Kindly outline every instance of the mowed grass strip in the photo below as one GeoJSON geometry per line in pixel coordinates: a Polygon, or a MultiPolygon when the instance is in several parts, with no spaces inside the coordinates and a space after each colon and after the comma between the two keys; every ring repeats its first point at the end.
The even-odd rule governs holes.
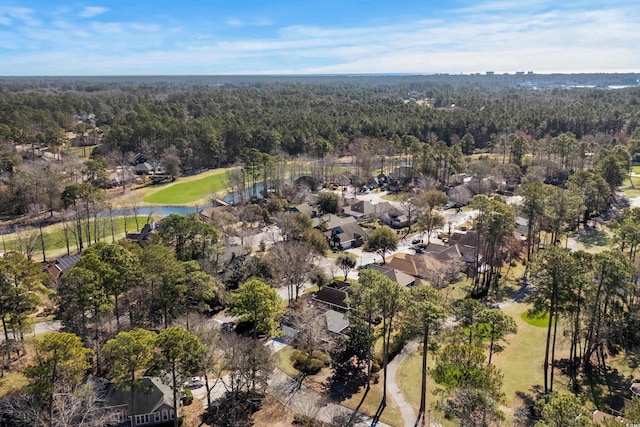
{"type": "Polygon", "coordinates": [[[178,205],[196,202],[215,192],[224,191],[227,187],[226,171],[223,170],[207,176],[197,179],[175,183],[165,187],[145,197],[144,201],[151,204],[172,205],[178,205]]]}

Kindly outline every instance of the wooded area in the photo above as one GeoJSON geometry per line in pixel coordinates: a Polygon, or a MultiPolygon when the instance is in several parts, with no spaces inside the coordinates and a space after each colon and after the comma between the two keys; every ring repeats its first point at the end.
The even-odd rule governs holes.
{"type": "Polygon", "coordinates": [[[150,378],[163,378],[171,392],[164,403],[168,421],[177,425],[192,380],[204,377],[202,422],[217,426],[248,426],[283,374],[299,389],[305,384],[324,400],[348,405],[329,422],[317,413],[298,413],[297,421],[306,425],[354,425],[362,411],[376,422],[393,420],[396,403],[390,389],[390,365],[406,348],[419,355],[419,374],[412,379],[418,389],[415,425],[429,425],[432,416],[466,425],[592,426],[591,410],[613,410],[630,422],[638,422],[638,399],[616,407],[631,384],[616,370],[619,356],[635,360],[639,346],[640,209],[626,199],[635,189],[634,161],[640,149],[640,88],[520,88],[512,78],[434,76],[422,79],[415,77],[242,81],[217,85],[200,82],[12,81],[0,86],[0,208],[2,232],[31,224],[7,250],[4,238],[0,266],[0,314],[3,336],[0,369],[3,375],[20,375],[27,385],[1,391],[0,422],[10,426],[71,425],[106,425],[130,421],[142,425],[163,412],[136,413],[137,400],[150,378]],[[140,214],[143,202],[122,172],[146,164],[151,172],[137,187],[170,185],[184,175],[232,165],[220,173],[235,203],[220,202],[212,189],[210,213],[170,214],[151,228],[151,215],[140,214]],[[545,358],[538,368],[541,381],[511,397],[503,392],[507,379],[496,362],[518,332],[517,321],[502,308],[521,303],[524,318],[545,328],[546,335],[533,350],[545,358]],[[77,254],[72,267],[50,276],[42,225],[59,222],[68,255],[77,254]],[[117,240],[114,224],[121,215],[113,201],[124,194],[137,231],[117,240]],[[34,338],[25,337],[38,313],[54,315],[64,330],[34,338]],[[609,241],[590,251],[576,246],[579,237],[599,232],[609,241]],[[124,412],[105,404],[106,383],[119,386],[124,412]],[[286,352],[273,355],[265,343],[283,334],[286,352]],[[389,211],[378,211],[374,191],[389,199],[389,211]],[[411,260],[414,271],[401,280],[396,267],[411,260]],[[322,392],[305,381],[323,371],[322,392]],[[432,270],[417,271],[418,254],[431,261],[432,270]],[[323,291],[333,296],[322,309],[315,296],[323,291]],[[369,252],[377,255],[382,263],[364,265],[369,252]],[[464,222],[453,222],[463,209],[468,213],[464,222]],[[83,155],[69,148],[73,145],[90,149],[83,155]],[[346,247],[345,230],[357,234],[346,247]],[[41,249],[43,266],[34,261],[41,249]]]}

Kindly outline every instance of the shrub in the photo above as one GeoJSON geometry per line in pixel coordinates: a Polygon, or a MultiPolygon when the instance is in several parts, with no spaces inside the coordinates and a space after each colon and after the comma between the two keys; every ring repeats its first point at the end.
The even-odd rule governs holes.
{"type": "Polygon", "coordinates": [[[310,375],[316,374],[321,370],[324,365],[325,364],[321,361],[317,359],[311,358],[307,364],[305,369],[304,365],[303,368],[303,372],[310,375]]]}
{"type": "Polygon", "coordinates": [[[322,362],[324,366],[328,366],[330,361],[330,356],[327,354],[323,352],[318,350],[314,350],[312,353],[312,358],[318,360],[322,362]]]}
{"type": "Polygon", "coordinates": [[[187,389],[184,390],[184,396],[182,397],[183,403],[186,406],[190,405],[193,401],[193,394],[191,390],[187,388],[187,389]]]}
{"type": "Polygon", "coordinates": [[[295,349],[291,356],[295,368],[308,375],[313,375],[319,372],[324,366],[328,366],[329,362],[329,356],[319,351],[313,351],[310,358],[306,353],[295,349]]]}

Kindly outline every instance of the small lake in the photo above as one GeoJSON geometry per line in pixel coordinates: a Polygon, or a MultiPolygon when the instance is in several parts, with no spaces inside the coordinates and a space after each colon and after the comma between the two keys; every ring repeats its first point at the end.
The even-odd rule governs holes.
{"type": "MultiPolygon", "coordinates": [[[[213,206],[211,205],[197,207],[193,206],[144,206],[137,208],[138,216],[159,215],[164,217],[173,214],[184,215],[195,212],[196,213],[205,208],[213,206]]],[[[111,214],[115,217],[118,216],[133,216],[133,208],[129,207],[127,208],[117,209],[113,210],[111,214]]],[[[99,216],[106,217],[110,216],[108,211],[102,211],[99,216]]]]}

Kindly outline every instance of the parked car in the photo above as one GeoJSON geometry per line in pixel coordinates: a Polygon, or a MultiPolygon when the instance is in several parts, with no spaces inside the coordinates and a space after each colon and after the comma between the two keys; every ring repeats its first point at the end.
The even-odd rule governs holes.
{"type": "Polygon", "coordinates": [[[423,249],[418,247],[418,248],[415,249],[415,253],[418,254],[424,254],[424,250],[423,249]]]}
{"type": "Polygon", "coordinates": [[[195,376],[190,378],[184,382],[184,386],[190,388],[197,388],[201,387],[205,385],[205,381],[203,377],[195,376]]]}
{"type": "Polygon", "coordinates": [[[423,243],[423,239],[419,239],[418,238],[414,239],[410,242],[414,245],[418,244],[423,243]]]}

